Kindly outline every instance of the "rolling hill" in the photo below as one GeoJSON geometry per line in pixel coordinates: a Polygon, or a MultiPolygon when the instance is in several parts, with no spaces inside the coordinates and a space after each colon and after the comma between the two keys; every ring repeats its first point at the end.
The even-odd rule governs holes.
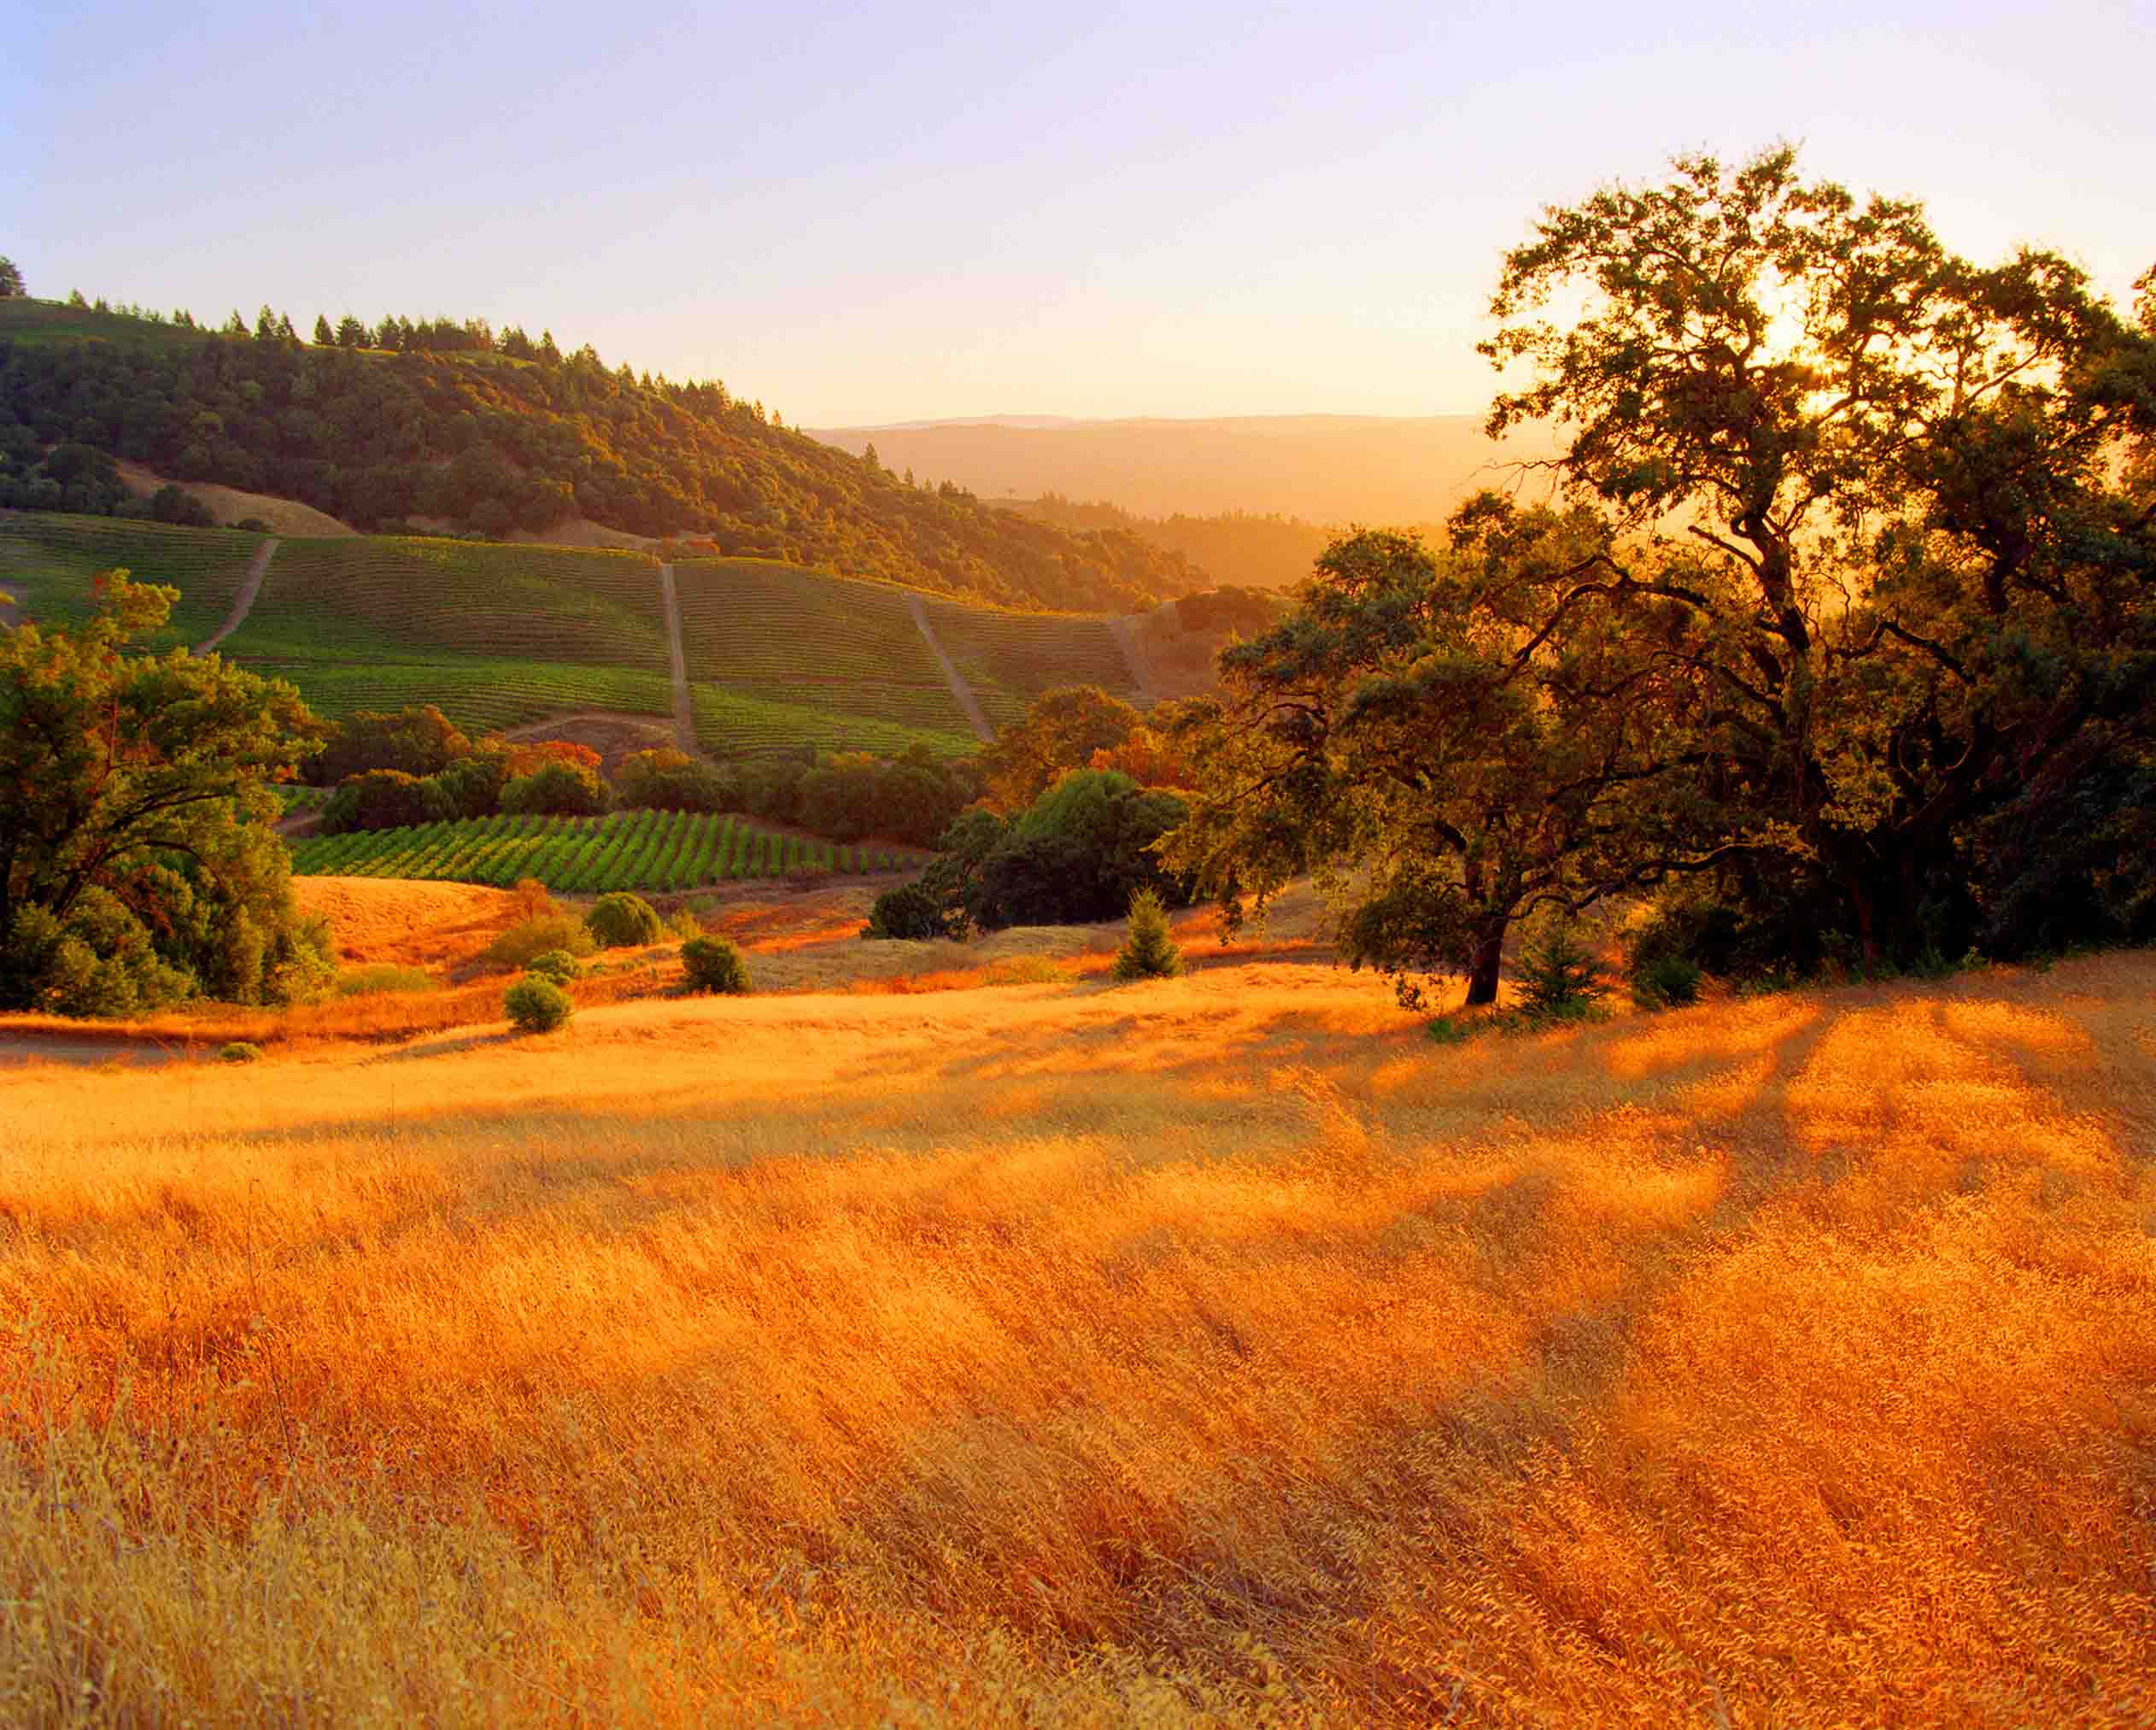
{"type": "MultiPolygon", "coordinates": [[[[220,649],[238,665],[291,680],[316,712],[331,718],[414,702],[432,702],[466,729],[513,729],[580,713],[667,718],[673,707],[659,560],[642,552],[411,537],[345,537],[278,540],[252,605],[220,649]]],[[[1092,681],[1134,700],[1138,685],[1105,617],[999,609],[766,560],[685,560],[674,565],[695,742],[715,755],[806,746],[897,753],[918,743],[942,755],[973,750],[980,742],[922,626],[926,621],[993,723],[1008,722],[1049,684],[1092,681]]],[[[93,606],[92,575],[115,566],[183,590],[167,643],[198,644],[224,622],[264,536],[56,513],[0,512],[0,583],[18,591],[21,613],[33,619],[79,619],[93,606]]]]}
{"type": "Polygon", "coordinates": [[[358,528],[395,531],[431,521],[503,538],[520,531],[563,540],[584,525],[634,536],[694,538],[709,555],[773,558],[1001,604],[1087,610],[1135,607],[1207,584],[1172,554],[1116,529],[1075,533],[993,509],[956,484],[928,489],[805,435],[716,382],[679,384],[604,364],[588,346],[564,357],[551,343],[513,355],[481,323],[414,326],[387,320],[400,351],[305,343],[279,333],[217,332],[138,315],[18,299],[0,300],[0,505],[47,510],[110,511],[130,496],[116,473],[100,484],[84,454],[141,465],[161,476],[293,499],[358,528]]]}

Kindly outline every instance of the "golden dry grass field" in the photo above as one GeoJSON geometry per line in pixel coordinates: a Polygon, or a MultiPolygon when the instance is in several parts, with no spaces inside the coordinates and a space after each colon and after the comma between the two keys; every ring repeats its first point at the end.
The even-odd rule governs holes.
{"type": "Polygon", "coordinates": [[[0,1068],[0,1723],[1145,1723],[1885,1725],[2149,1724],[2156,1691],[2156,957],[1727,1002],[1544,1036],[1434,1047],[1374,982],[1288,958],[1115,989],[1093,975],[1018,987],[601,1004],[544,1038],[443,1027],[401,1043],[296,1045],[252,1067],[0,1068]]]}

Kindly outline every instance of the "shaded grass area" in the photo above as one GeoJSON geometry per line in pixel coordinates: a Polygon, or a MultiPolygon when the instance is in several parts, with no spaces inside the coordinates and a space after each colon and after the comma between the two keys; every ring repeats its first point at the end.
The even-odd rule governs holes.
{"type": "Polygon", "coordinates": [[[536,1041],[446,1034],[378,1062],[291,1060],[109,1081],[36,1070],[2,1080],[15,1159],[1,1175],[0,1716],[93,1696],[114,1718],[918,1721],[2139,1723],[2148,1717],[2156,1369],[2156,961],[2136,956],[1948,982],[1770,998],[1459,1051],[1435,1050],[1371,981],[1266,986],[1260,969],[1131,987],[620,1006],[536,1041]]]}

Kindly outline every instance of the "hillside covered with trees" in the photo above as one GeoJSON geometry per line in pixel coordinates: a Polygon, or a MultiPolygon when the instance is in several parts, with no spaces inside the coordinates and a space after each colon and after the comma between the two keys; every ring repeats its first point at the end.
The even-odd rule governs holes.
{"type": "Polygon", "coordinates": [[[679,383],[605,365],[588,345],[565,355],[549,332],[495,331],[485,321],[317,320],[311,343],[265,306],[251,326],[237,315],[213,331],[190,317],[10,298],[0,303],[0,507],[106,513],[126,502],[105,459],[135,460],[168,477],[293,497],[363,529],[395,530],[416,518],[442,519],[488,536],[547,530],[576,517],[630,533],[706,540],[723,555],[770,557],[1013,605],[1075,610],[1128,610],[1206,584],[1179,557],[1118,528],[1072,531],[991,508],[950,483],[929,489],[805,436],[716,381],[679,383]]]}

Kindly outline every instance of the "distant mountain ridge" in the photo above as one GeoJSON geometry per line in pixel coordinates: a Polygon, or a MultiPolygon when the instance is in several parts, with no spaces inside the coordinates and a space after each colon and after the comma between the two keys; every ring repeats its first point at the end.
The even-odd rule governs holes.
{"type": "Polygon", "coordinates": [[[1425,523],[1440,520],[1463,499],[1481,487],[1509,485],[1519,478],[1514,463],[1547,453],[1549,437],[1531,432],[1496,443],[1484,437],[1480,416],[1461,414],[1414,417],[1284,414],[1236,417],[1061,420],[1041,415],[809,430],[810,436],[858,455],[873,443],[883,465],[934,482],[951,481],[992,501],[1058,495],[1068,500],[1106,502],[1142,516],[1277,514],[1318,523],[1425,523]]]}

